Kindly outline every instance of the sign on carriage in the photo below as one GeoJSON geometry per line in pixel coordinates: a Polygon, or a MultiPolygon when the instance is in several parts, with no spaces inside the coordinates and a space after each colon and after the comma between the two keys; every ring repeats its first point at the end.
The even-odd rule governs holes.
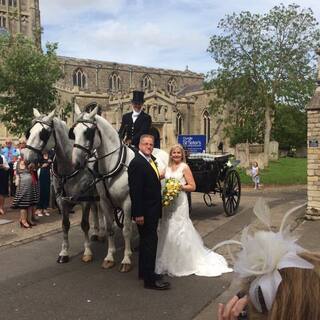
{"type": "Polygon", "coordinates": [[[204,135],[179,135],[178,138],[178,143],[182,145],[186,151],[187,150],[190,153],[200,153],[205,152],[206,148],[206,136],[204,135]]]}

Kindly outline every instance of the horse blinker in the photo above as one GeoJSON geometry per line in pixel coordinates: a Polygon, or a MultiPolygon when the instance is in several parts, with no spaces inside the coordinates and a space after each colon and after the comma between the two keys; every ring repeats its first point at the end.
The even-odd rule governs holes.
{"type": "Polygon", "coordinates": [[[75,140],[74,128],[70,128],[69,131],[68,135],[69,139],[74,140],[75,140]]]}

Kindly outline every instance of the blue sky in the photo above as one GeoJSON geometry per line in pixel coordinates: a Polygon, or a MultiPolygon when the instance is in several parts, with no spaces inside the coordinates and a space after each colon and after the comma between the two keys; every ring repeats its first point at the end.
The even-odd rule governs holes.
{"type": "MultiPolygon", "coordinates": [[[[280,3],[289,4],[293,1],[255,0],[234,0],[128,0],[40,0],[41,19],[44,30],[43,37],[43,43],[49,42],[59,42],[58,54],[60,55],[140,65],[163,68],[183,70],[187,67],[193,71],[206,73],[215,67],[214,62],[206,51],[210,35],[216,33],[218,21],[227,14],[247,10],[258,13],[263,13],[280,3]]],[[[320,23],[320,8],[317,4],[319,0],[302,0],[294,2],[304,8],[311,8],[314,12],[316,18],[320,23]]]]}

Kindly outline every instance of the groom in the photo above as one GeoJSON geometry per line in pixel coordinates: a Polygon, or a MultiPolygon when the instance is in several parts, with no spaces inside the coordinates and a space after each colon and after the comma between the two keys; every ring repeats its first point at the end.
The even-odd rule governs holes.
{"type": "Polygon", "coordinates": [[[139,258],[139,278],[144,280],[144,287],[149,289],[162,290],[169,289],[171,284],[163,281],[160,275],[155,274],[155,264],[158,238],[157,233],[158,220],[161,216],[162,205],[161,204],[161,187],[158,170],[154,162],[151,154],[153,150],[154,140],[153,136],[149,135],[142,135],[139,144],[139,152],[137,152],[135,158],[131,161],[128,169],[130,194],[132,204],[131,213],[137,225],[140,237],[139,258]]]}

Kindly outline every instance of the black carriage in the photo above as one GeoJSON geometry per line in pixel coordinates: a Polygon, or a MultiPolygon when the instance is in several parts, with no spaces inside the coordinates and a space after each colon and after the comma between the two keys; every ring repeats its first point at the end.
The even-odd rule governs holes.
{"type": "Polygon", "coordinates": [[[192,154],[188,157],[187,162],[191,169],[196,183],[196,188],[195,192],[203,193],[203,198],[205,203],[209,207],[213,205],[212,196],[219,193],[222,199],[224,210],[227,216],[231,216],[236,213],[240,203],[241,191],[241,186],[240,177],[236,169],[237,161],[230,161],[230,155],[192,154]]]}

